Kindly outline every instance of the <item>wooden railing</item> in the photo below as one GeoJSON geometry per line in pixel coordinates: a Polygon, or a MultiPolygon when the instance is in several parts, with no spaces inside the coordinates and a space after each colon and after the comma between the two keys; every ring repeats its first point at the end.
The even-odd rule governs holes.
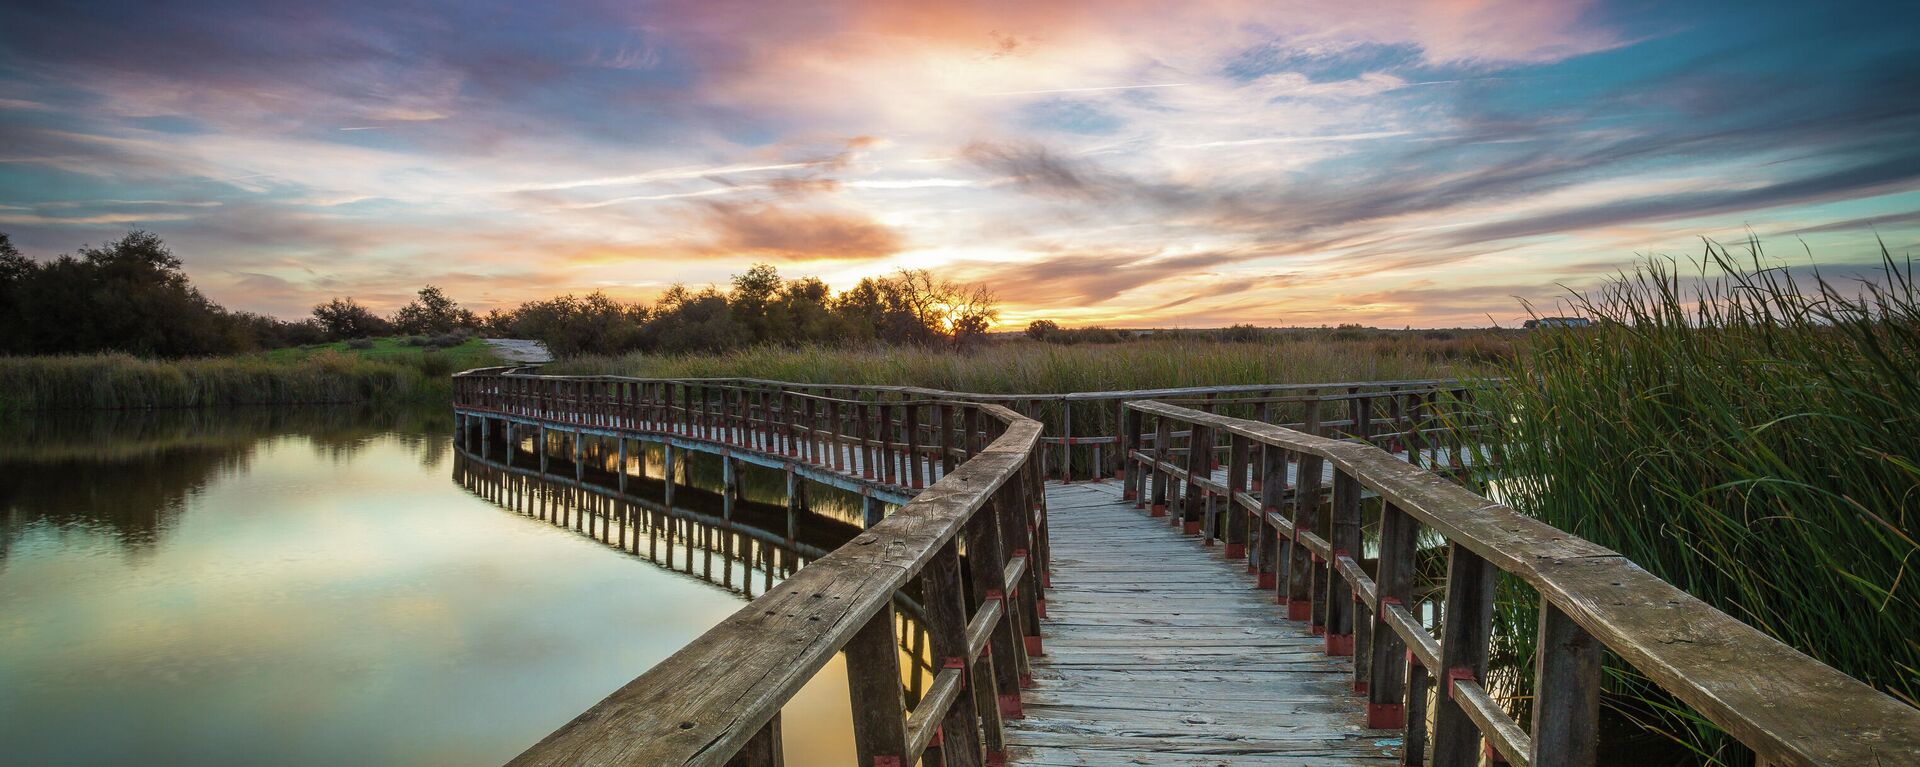
{"type": "Polygon", "coordinates": [[[1147,447],[1131,450],[1125,493],[1156,514],[1177,513],[1191,531],[1219,538],[1229,556],[1244,557],[1294,618],[1325,634],[1327,652],[1354,657],[1354,690],[1366,694],[1371,727],[1405,727],[1403,763],[1455,767],[1479,764],[1483,743],[1512,764],[1539,767],[1595,764],[1602,652],[1610,652],[1754,751],[1764,765],[1920,765],[1920,712],[1761,633],[1648,573],[1617,553],[1527,517],[1363,441],[1324,438],[1283,427],[1159,402],[1126,402],[1126,445],[1147,447]],[[1507,572],[1537,591],[1540,598],[1531,728],[1513,721],[1486,688],[1496,576],[1507,572]],[[1413,610],[1417,545],[1422,529],[1444,539],[1448,562],[1440,636],[1434,637],[1413,610]],[[1377,565],[1370,571],[1363,565],[1362,491],[1381,498],[1377,565]],[[1437,684],[1432,732],[1428,732],[1427,692],[1437,684]],[[1224,480],[1213,477],[1222,447],[1226,454],[1224,480]]]}
{"type": "MultiPolygon", "coordinates": [[[[1469,399],[1470,386],[1455,379],[1284,384],[1262,384],[1036,394],[994,394],[955,392],[920,387],[793,383],[749,378],[675,379],[686,384],[777,398],[766,407],[753,399],[743,402],[693,402],[691,408],[709,418],[748,409],[756,413],[781,407],[777,397],[788,394],[822,403],[837,399],[847,408],[913,399],[937,399],[1001,405],[1044,425],[1042,441],[1049,448],[1040,455],[1044,477],[1072,480],[1117,476],[1125,468],[1123,459],[1130,446],[1121,445],[1125,401],[1149,399],[1282,425],[1324,436],[1366,436],[1383,444],[1424,447],[1431,460],[1447,466],[1454,446],[1447,441],[1460,433],[1448,426],[1469,399]]],[[[571,381],[640,380],[588,376],[566,378],[571,381]]],[[[907,428],[896,420],[895,430],[907,428]]],[[[932,425],[921,423],[923,433],[932,425]]]]}
{"type": "Polygon", "coordinates": [[[900,509],[767,591],[698,639],[543,739],[512,762],[523,765],[768,765],[781,763],[779,709],[838,652],[846,652],[855,742],[862,764],[912,764],[937,750],[947,764],[980,765],[1003,750],[1002,715],[1017,715],[1029,652],[1038,650],[1047,529],[1039,463],[1041,424],[1003,407],[906,387],[805,387],[768,382],[536,376],[497,368],[459,374],[454,383],[456,412],[488,437],[494,421],[621,437],[648,440],[777,463],[817,479],[913,495],[900,509]],[[896,592],[916,582],[937,674],[912,712],[906,710],[901,683],[893,602],[896,592]]]}

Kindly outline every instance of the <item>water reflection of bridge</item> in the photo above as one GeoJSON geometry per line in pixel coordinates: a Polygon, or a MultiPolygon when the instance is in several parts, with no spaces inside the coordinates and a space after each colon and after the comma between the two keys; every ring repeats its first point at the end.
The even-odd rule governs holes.
{"type": "MultiPolygon", "coordinates": [[[[729,517],[722,513],[723,494],[700,486],[680,486],[673,507],[654,499],[663,495],[664,482],[629,473],[624,484],[619,466],[605,461],[583,459],[578,481],[571,465],[563,473],[541,472],[537,458],[515,446],[516,457],[501,462],[456,447],[453,479],[466,490],[506,510],[564,528],[678,574],[694,577],[749,601],[811,561],[835,549],[859,533],[861,528],[831,512],[820,513],[799,504],[779,505],[735,498],[729,517]]],[[[895,596],[896,634],[903,658],[912,661],[914,671],[903,674],[904,691],[911,702],[918,702],[934,673],[920,603],[909,594],[895,596]]],[[[628,469],[644,467],[637,461],[628,469]]]]}

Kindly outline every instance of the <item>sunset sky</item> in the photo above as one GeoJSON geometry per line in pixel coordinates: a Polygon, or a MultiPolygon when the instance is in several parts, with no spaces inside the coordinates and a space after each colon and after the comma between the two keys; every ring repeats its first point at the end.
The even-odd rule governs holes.
{"type": "Polygon", "coordinates": [[[293,317],[334,294],[390,309],[427,282],[478,308],[592,289],[643,301],[674,282],[705,286],[760,261],[843,288],[863,276],[921,267],[996,288],[1009,326],[1046,316],[1067,325],[1483,325],[1524,316],[1516,296],[1542,301],[1631,263],[1636,253],[1697,254],[1701,238],[1763,237],[1775,258],[1840,270],[1878,259],[1876,235],[1899,255],[1920,246],[1920,3],[1441,1],[1091,3],[721,2],[28,2],[0,7],[0,225],[29,256],[47,257],[143,227],[167,239],[207,295],[230,307],[293,317]]]}

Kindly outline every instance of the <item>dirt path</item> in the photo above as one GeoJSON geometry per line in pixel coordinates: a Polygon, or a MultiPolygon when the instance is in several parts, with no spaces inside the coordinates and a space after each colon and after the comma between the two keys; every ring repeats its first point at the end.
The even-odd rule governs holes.
{"type": "Polygon", "coordinates": [[[551,362],[554,358],[541,341],[518,339],[484,339],[495,355],[508,362],[536,364],[551,362]]]}

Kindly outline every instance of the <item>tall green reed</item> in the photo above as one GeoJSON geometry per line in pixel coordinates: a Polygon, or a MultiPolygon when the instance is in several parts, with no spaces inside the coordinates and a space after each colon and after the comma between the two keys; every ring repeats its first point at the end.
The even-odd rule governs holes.
{"type": "Polygon", "coordinates": [[[433,361],[375,361],[347,354],[325,353],[297,360],[276,360],[257,355],[185,360],[147,360],[120,353],[47,357],[0,357],[0,411],[201,407],[233,405],[358,402],[397,399],[427,399],[450,396],[449,369],[433,361]]]}
{"type": "MultiPolygon", "coordinates": [[[[1499,486],[1513,507],[1613,549],[1720,609],[1910,704],[1920,705],[1920,587],[1912,570],[1920,562],[1920,304],[1912,263],[1882,251],[1880,268],[1868,278],[1833,282],[1810,269],[1769,266],[1757,240],[1742,255],[1710,243],[1696,273],[1658,258],[1571,302],[1597,323],[1590,329],[1544,329],[1489,390],[1494,443],[1503,454],[1499,486]]],[[[1712,762],[1735,763],[1747,758],[1728,739],[1621,668],[1614,668],[1614,688],[1640,705],[1630,707],[1712,762]]],[[[1520,588],[1503,589],[1500,631],[1519,670],[1530,655],[1534,601],[1520,588]]]]}

